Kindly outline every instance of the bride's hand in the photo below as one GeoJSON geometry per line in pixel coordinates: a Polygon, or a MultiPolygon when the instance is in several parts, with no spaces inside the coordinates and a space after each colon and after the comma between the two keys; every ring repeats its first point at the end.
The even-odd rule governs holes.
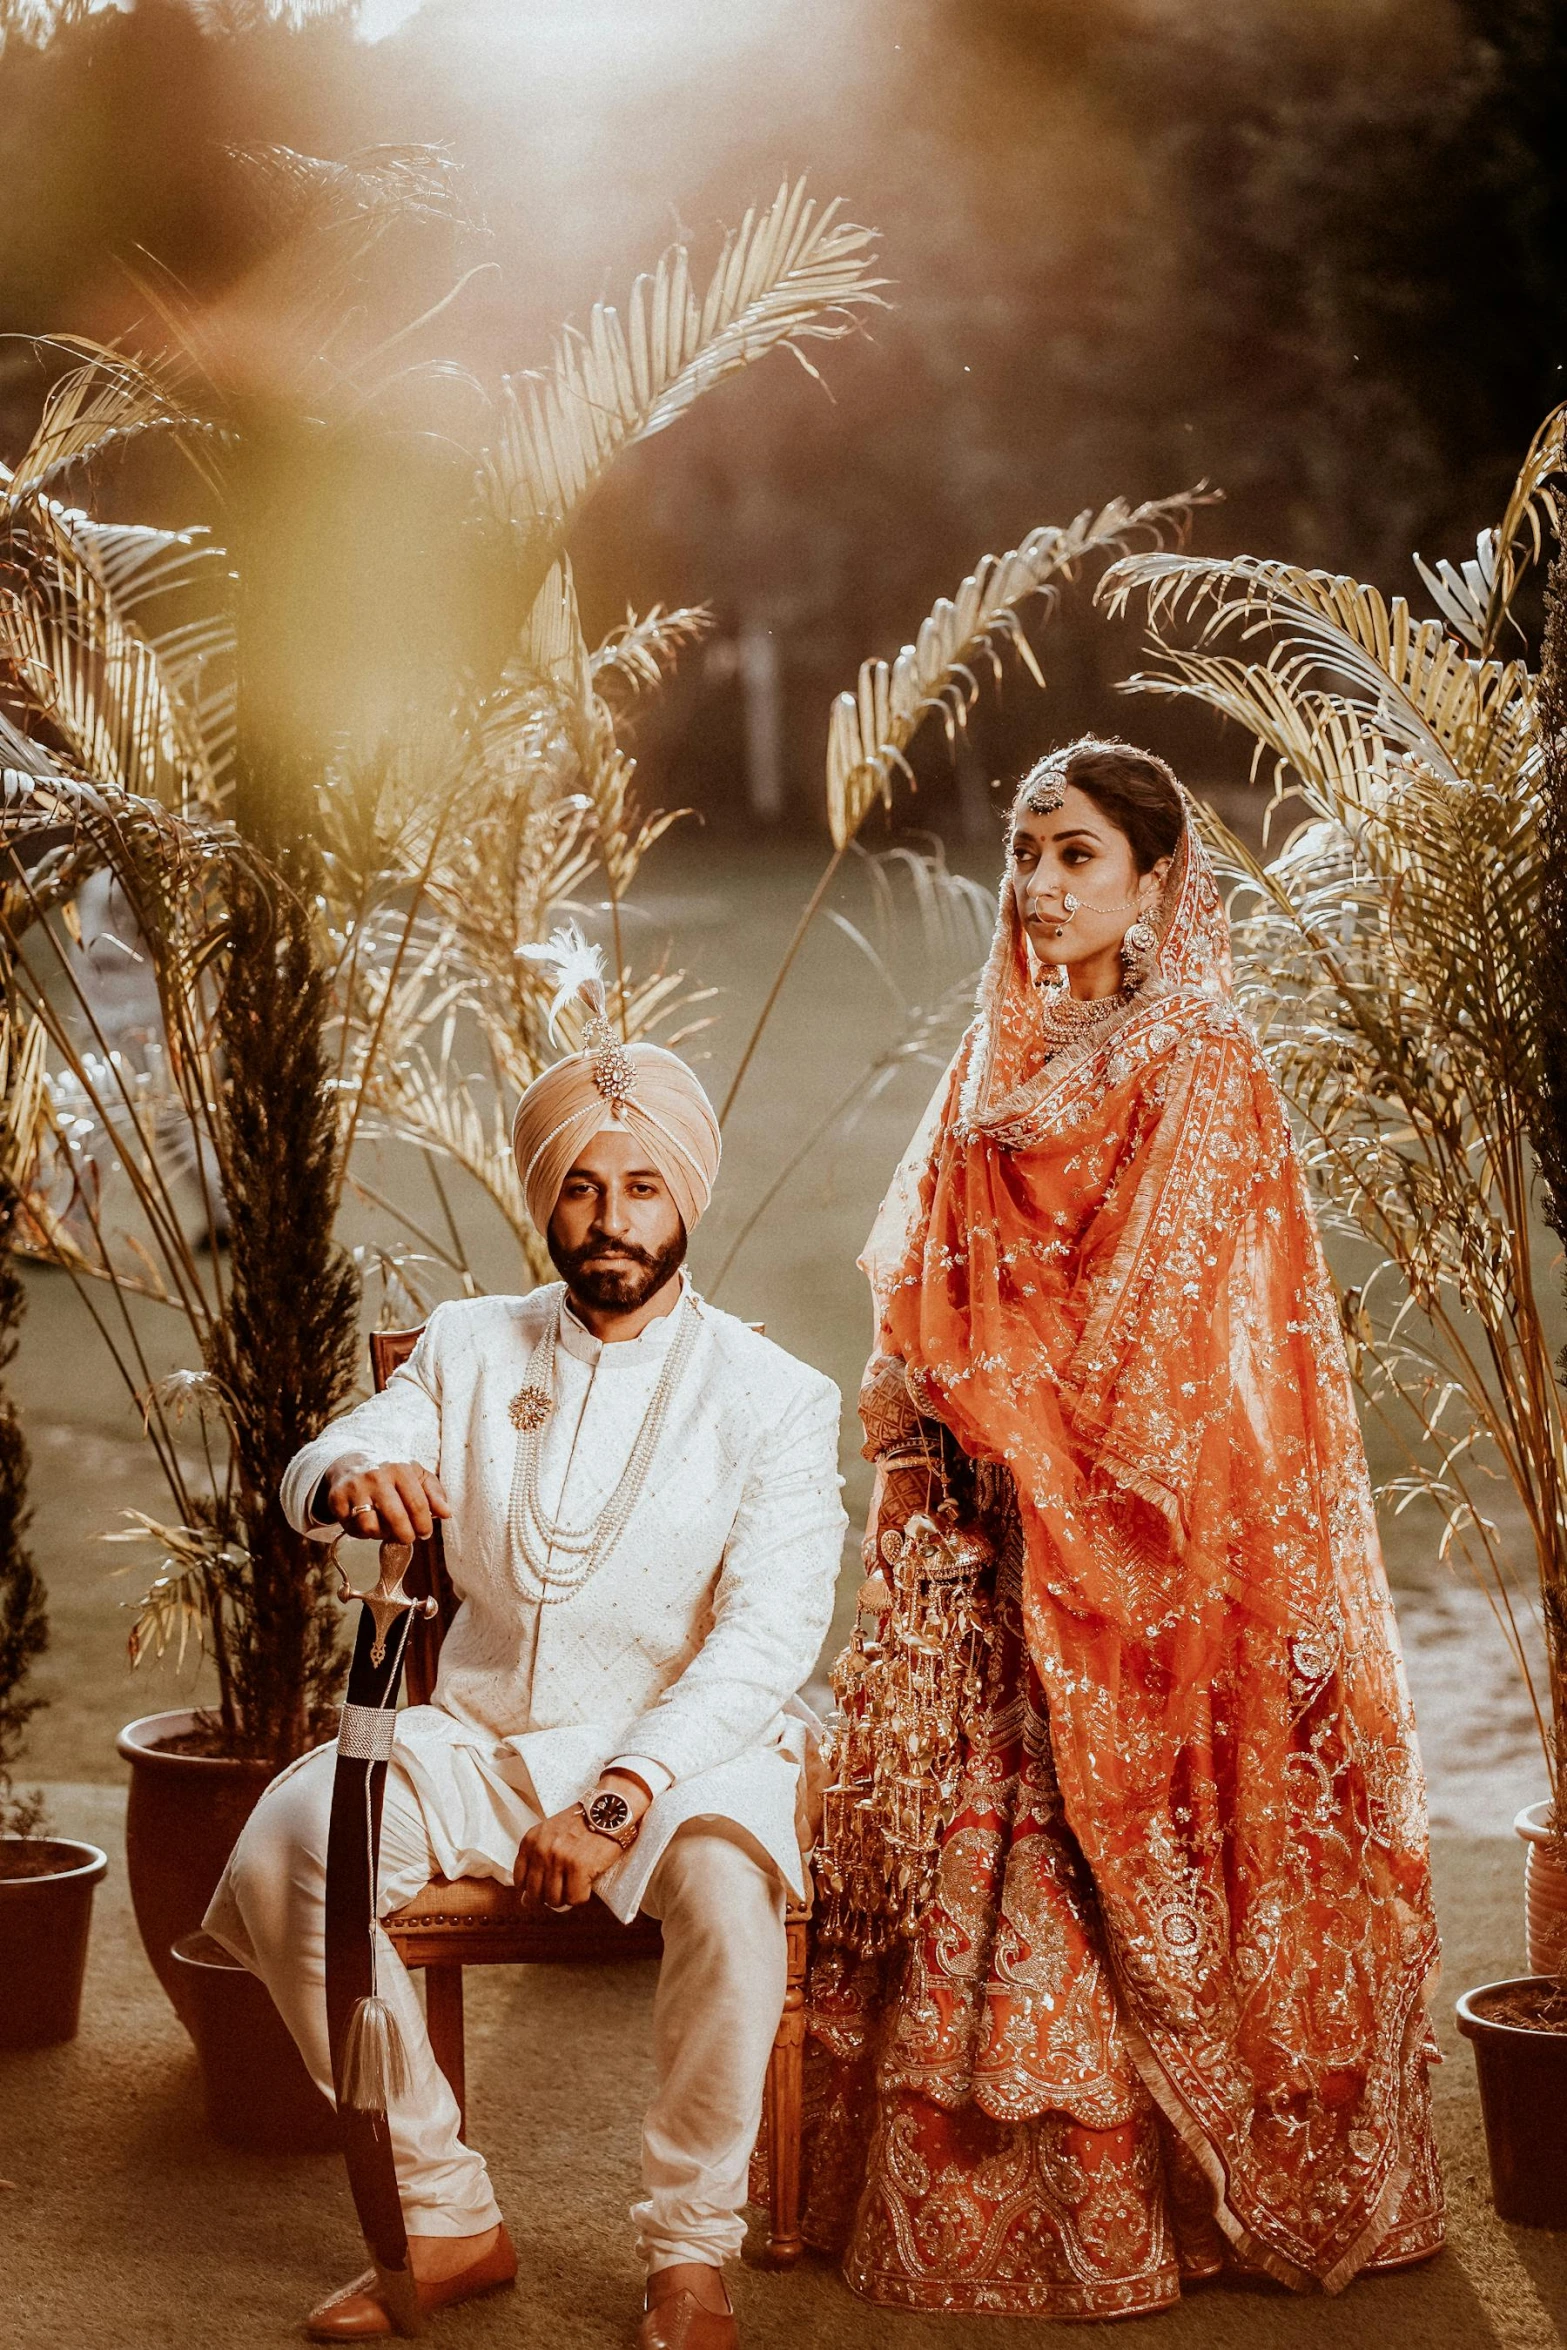
{"type": "Polygon", "coordinates": [[[862,1560],[868,1573],[883,1564],[879,1547],[881,1536],[890,1531],[901,1531],[911,1517],[920,1513],[932,1513],[942,1497],[941,1480],[934,1467],[920,1461],[887,1468],[879,1466],[866,1533],[862,1546],[862,1560]]]}

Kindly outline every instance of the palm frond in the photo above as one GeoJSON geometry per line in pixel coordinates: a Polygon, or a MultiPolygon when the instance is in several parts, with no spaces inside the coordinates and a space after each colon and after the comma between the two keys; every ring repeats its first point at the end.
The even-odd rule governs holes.
{"type": "Polygon", "coordinates": [[[546,683],[567,699],[582,700],[586,695],[591,675],[591,661],[582,627],[573,570],[569,557],[563,555],[551,568],[530,608],[506,674],[509,681],[546,683]]]}
{"type": "MultiPolygon", "coordinates": [[[[217,808],[232,737],[232,649],[221,622],[182,624],[174,631],[170,656],[162,655],[112,593],[94,541],[48,500],[37,499],[10,533],[9,557],[0,576],[0,666],[25,714],[27,731],[62,749],[73,767],[119,792],[171,806],[217,808]]],[[[179,571],[186,577],[188,550],[180,550],[179,571]]]]}
{"type": "Polygon", "coordinates": [[[0,471],[0,515],[9,512],[51,488],[61,475],[89,464],[151,431],[170,431],[195,455],[201,441],[217,434],[219,427],[191,404],[173,363],[133,356],[83,337],[55,336],[39,348],[69,354],[77,361],[52,386],[31,443],[11,472],[0,471]]]}
{"type": "Polygon", "coordinates": [[[715,623],[711,608],[705,605],[666,609],[657,604],[640,617],[628,608],[626,623],[609,634],[590,656],[589,670],[595,685],[616,677],[633,690],[656,688],[674,668],[684,649],[706,637],[715,623]]]}
{"type": "Polygon", "coordinates": [[[111,1544],[152,1542],[164,1550],[153,1580],[134,1606],[137,1612],[126,1646],[133,1668],[149,1657],[160,1662],[173,1645],[177,1670],[192,1644],[199,1656],[208,1645],[214,1619],[214,1602],[225,1586],[243,1576],[249,1556],[239,1545],[224,1542],[211,1528],[164,1524],[135,1509],[120,1513],[131,1523],[123,1530],[101,1537],[111,1544]]]}
{"type": "Polygon", "coordinates": [[[1180,496],[1132,508],[1119,498],[1096,513],[1086,510],[1067,526],[1042,525],[1002,558],[984,557],[951,599],[942,597],[892,664],[878,658],[862,663],[856,690],[839,694],[830,714],[826,767],[827,808],[834,843],[840,850],[850,843],[877,799],[890,806],[894,775],[911,773],[904,752],[926,717],[939,710],[950,741],[964,725],[979,688],[972,667],[984,659],[999,668],[997,645],[1009,641],[1042,689],[1045,681],[1019,620],[1019,607],[1071,576],[1075,567],[1095,553],[1122,551],[1134,533],[1181,528],[1200,489],[1180,496]]]}
{"type": "Polygon", "coordinates": [[[0,1020],[0,1186],[9,1194],[27,1194],[32,1178],[49,1122],[45,1027],[39,1017],[23,1012],[0,1020]]]}
{"type": "Polygon", "coordinates": [[[175,530],[146,525],[103,522],[81,509],[49,501],[53,520],[96,572],[121,611],[141,624],[154,642],[157,636],[147,617],[172,598],[194,592],[203,602],[218,603],[229,560],[204,526],[175,530]]]}
{"type": "Polygon", "coordinates": [[[319,158],[280,144],[227,147],[225,152],[238,167],[269,240],[280,243],[305,231],[352,232],[372,240],[399,222],[468,223],[459,169],[448,150],[432,144],[386,143],[357,150],[340,159],[319,158]]]}
{"type": "Polygon", "coordinates": [[[856,312],[879,305],[881,280],[870,274],[874,232],[840,221],[836,201],[819,212],[800,181],[784,185],[766,211],[749,210],[739,229],[728,237],[703,295],[693,289],[688,247],[676,245],[633,287],[624,318],[604,301],[595,305],[586,332],[567,328],[557,340],[549,369],[503,381],[498,437],[481,455],[481,476],[492,508],[528,548],[550,551],[537,559],[544,569],[579,509],[618,452],[667,428],[707,389],[777,348],[789,349],[814,374],[805,345],[849,333],[856,312]]]}
{"type": "Polygon", "coordinates": [[[1429,567],[1417,553],[1412,561],[1447,622],[1477,652],[1489,656],[1499,640],[1523,571],[1540,557],[1543,543],[1542,524],[1560,530],[1559,494],[1554,482],[1567,462],[1567,407],[1564,403],[1547,416],[1537,432],[1511,491],[1500,525],[1479,534],[1475,558],[1458,568],[1445,559],[1429,567]]]}
{"type": "MultiPolygon", "coordinates": [[[[1128,680],[1128,691],[1176,690],[1202,698],[1244,724],[1266,713],[1297,734],[1291,714],[1305,710],[1357,712],[1394,757],[1409,752],[1452,778],[1465,773],[1490,783],[1532,757],[1533,724],[1527,672],[1521,663],[1477,660],[1447,634],[1439,621],[1416,620],[1406,600],[1344,577],[1252,557],[1210,558],[1155,550],[1125,557],[1106,571],[1098,597],[1113,615],[1123,614],[1134,592],[1145,594],[1154,650],[1164,659],[1165,671],[1128,680]],[[1196,648],[1172,651],[1165,632],[1183,623],[1196,628],[1196,648]],[[1228,659],[1214,651],[1229,634],[1243,650],[1228,659]]],[[[1252,728],[1258,739],[1287,759],[1268,731],[1252,728]]]]}

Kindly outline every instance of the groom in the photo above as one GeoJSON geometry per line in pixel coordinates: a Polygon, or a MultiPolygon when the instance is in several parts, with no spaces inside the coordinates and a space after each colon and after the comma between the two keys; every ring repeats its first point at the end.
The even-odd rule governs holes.
{"type": "MultiPolygon", "coordinates": [[[[281,1492],[288,1517],[314,1536],[413,1539],[443,1520],[446,1563],[462,1605],[445,1639],[433,1703],[400,1713],[382,1824],[379,1906],[384,1917],[436,1874],[510,1880],[557,1909],[600,1898],[623,1920],[644,1909],[662,1919],[664,1950],[654,2012],[656,2087],[641,2138],[644,2199],[632,2208],[648,2276],[640,2350],[733,2350],[738,2338],[721,2269],[741,2244],[747,2168],[785,1986],[784,1895],[803,1889],[794,1808],[808,1718],[793,1704],[828,1628],[844,1523],[836,1460],[839,1396],[830,1382],[697,1296],[681,1269],[689,1233],[708,1203],[720,1153],[717,1123],[701,1085],[674,1054],[613,1039],[595,986],[586,1046],[539,1077],[523,1097],[512,1134],[523,1188],[563,1285],[439,1306],[387,1389],[334,1422],[290,1464],[281,1492]]],[[[324,1982],[325,1852],[335,1750],[319,1749],[272,1783],[240,1837],[206,1926],[266,1982],[315,2079],[331,2093],[324,1982]]],[[[376,1971],[407,2048],[409,2087],[390,2101],[389,2122],[419,2299],[430,2310],[510,2283],[517,2263],[480,2155],[461,2142],[456,2101],[434,2061],[410,1978],[381,1936],[376,1971]]],[[[311,2312],[311,2337],[336,2342],[392,2332],[372,2271],[311,2312]]]]}

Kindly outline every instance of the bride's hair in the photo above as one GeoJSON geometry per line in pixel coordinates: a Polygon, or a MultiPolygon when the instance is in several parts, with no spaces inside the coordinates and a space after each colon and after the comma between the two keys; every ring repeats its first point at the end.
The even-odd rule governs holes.
{"type": "Polygon", "coordinates": [[[1044,756],[1024,777],[1016,795],[1014,810],[1027,807],[1042,788],[1058,793],[1071,785],[1084,792],[1128,838],[1138,873],[1146,873],[1163,858],[1174,855],[1186,821],[1182,796],[1174,771],[1159,756],[1119,739],[1085,736],[1044,756]]]}

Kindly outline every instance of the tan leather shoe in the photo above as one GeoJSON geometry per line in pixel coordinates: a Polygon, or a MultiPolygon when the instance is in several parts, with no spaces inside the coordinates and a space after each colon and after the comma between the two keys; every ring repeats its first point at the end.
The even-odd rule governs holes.
{"type": "Polygon", "coordinates": [[[705,2308],[690,2291],[679,2291],[644,2312],[636,2338],[637,2350],[738,2350],[739,2336],[733,2312],[718,2313],[705,2308]]]}
{"type": "MultiPolygon", "coordinates": [[[[306,2333],[311,2340],[337,2342],[392,2336],[397,2330],[380,2294],[375,2270],[365,2272],[313,2309],[306,2322],[306,2333]]],[[[426,2317],[436,2310],[506,2288],[515,2282],[517,2271],[516,2251],[503,2224],[493,2245],[480,2259],[449,2277],[414,2281],[420,2310],[426,2317]]]]}

